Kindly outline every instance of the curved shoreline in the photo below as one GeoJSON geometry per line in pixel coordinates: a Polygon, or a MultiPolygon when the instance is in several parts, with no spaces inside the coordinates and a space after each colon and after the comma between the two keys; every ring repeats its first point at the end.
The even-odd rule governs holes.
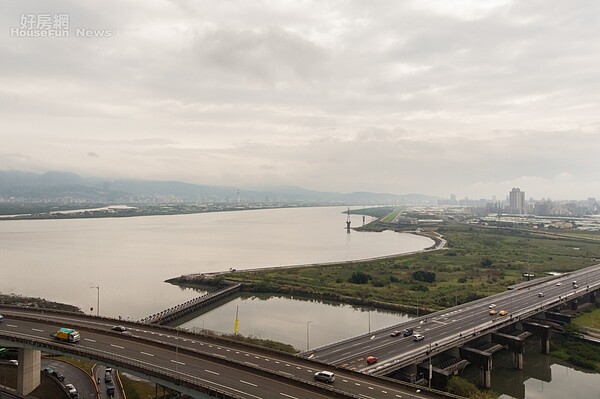
{"type": "Polygon", "coordinates": [[[337,261],[317,263],[277,266],[272,266],[257,268],[242,269],[238,270],[233,268],[226,271],[220,271],[205,273],[195,273],[187,274],[165,280],[167,282],[174,284],[180,279],[188,281],[198,278],[212,278],[233,272],[240,273],[250,273],[263,271],[302,268],[307,268],[321,266],[344,265],[360,262],[364,262],[388,259],[445,249],[446,241],[443,236],[436,232],[430,232],[436,235],[430,235],[416,231],[408,232],[402,232],[429,238],[433,240],[435,244],[423,249],[396,254],[342,261],[337,261]]]}

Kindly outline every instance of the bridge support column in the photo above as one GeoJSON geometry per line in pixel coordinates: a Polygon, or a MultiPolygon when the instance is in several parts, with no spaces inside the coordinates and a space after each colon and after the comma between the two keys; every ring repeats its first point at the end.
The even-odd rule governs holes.
{"type": "Polygon", "coordinates": [[[490,389],[491,385],[492,355],[490,353],[478,350],[474,348],[468,347],[460,347],[459,350],[460,357],[468,360],[479,368],[480,373],[479,386],[490,389]]]}
{"type": "Polygon", "coordinates": [[[18,353],[17,389],[18,394],[25,396],[29,395],[40,383],[41,359],[41,352],[38,350],[19,348],[18,353]]]}
{"type": "Polygon", "coordinates": [[[592,291],[592,293],[591,291],[589,295],[590,301],[591,303],[595,303],[596,301],[596,291],[592,291]]]}
{"type": "Polygon", "coordinates": [[[519,370],[523,370],[523,353],[521,352],[513,352],[514,364],[515,368],[519,370]]]}
{"type": "Polygon", "coordinates": [[[548,354],[550,351],[550,342],[551,332],[549,326],[537,323],[529,322],[524,322],[523,325],[524,329],[532,333],[536,336],[540,338],[541,350],[541,354],[548,354]]]}
{"type": "Polygon", "coordinates": [[[573,299],[571,302],[571,310],[577,310],[578,308],[578,301],[577,299],[573,299]]]}
{"type": "Polygon", "coordinates": [[[480,379],[479,383],[483,388],[487,388],[487,389],[491,388],[491,378],[492,360],[491,355],[488,359],[487,364],[481,365],[480,366],[480,379]]]}

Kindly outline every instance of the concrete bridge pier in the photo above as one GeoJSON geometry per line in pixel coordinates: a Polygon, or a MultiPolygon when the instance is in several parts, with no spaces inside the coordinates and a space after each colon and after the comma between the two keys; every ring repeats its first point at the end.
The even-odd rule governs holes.
{"type": "Polygon", "coordinates": [[[29,395],[40,383],[41,357],[41,351],[31,349],[19,348],[18,353],[17,389],[17,393],[24,396],[29,395]]]}
{"type": "Polygon", "coordinates": [[[571,310],[577,310],[578,308],[578,300],[576,297],[575,299],[571,300],[570,304],[571,306],[571,310]]]}
{"type": "Polygon", "coordinates": [[[592,293],[591,291],[589,295],[590,301],[590,303],[595,303],[596,301],[596,291],[592,291],[592,293]]]}
{"type": "Polygon", "coordinates": [[[550,351],[550,340],[551,334],[550,327],[539,323],[529,322],[524,322],[523,327],[525,330],[530,332],[534,335],[540,338],[541,354],[548,354],[550,351]]]}
{"type": "Polygon", "coordinates": [[[520,337],[515,336],[498,332],[492,334],[492,342],[494,342],[506,346],[513,354],[514,363],[514,367],[519,370],[523,370],[524,339],[520,337]]]}
{"type": "Polygon", "coordinates": [[[491,388],[492,354],[487,352],[481,351],[477,349],[469,347],[460,347],[459,349],[460,357],[466,359],[477,366],[480,372],[479,379],[479,385],[484,388],[491,388]]]}

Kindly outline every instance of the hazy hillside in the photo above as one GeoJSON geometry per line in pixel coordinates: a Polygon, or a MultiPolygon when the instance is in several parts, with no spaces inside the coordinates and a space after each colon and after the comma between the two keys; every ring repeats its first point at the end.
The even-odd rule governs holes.
{"type": "Polygon", "coordinates": [[[250,188],[244,187],[201,185],[172,181],[150,181],[130,179],[117,179],[85,178],[73,173],[52,171],[40,174],[18,171],[0,171],[0,198],[4,201],[11,199],[15,201],[43,200],[61,202],[67,201],[72,202],[82,201],[89,202],[116,202],[129,203],[139,201],[184,201],[188,202],[207,201],[237,201],[238,189],[243,202],[283,202],[306,203],[339,203],[351,205],[362,204],[434,204],[439,198],[417,194],[398,195],[386,193],[355,192],[351,193],[321,192],[290,186],[250,188]]]}

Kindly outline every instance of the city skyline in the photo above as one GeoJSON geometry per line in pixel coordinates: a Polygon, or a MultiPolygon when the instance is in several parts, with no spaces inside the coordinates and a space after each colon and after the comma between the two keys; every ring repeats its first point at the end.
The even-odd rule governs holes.
{"type": "Polygon", "coordinates": [[[226,3],[166,1],[152,4],[110,1],[103,6],[72,1],[22,3],[13,0],[0,4],[0,45],[5,56],[0,60],[1,139],[0,170],[21,170],[41,173],[51,170],[72,172],[87,177],[182,181],[197,184],[244,186],[290,185],[318,191],[352,192],[361,191],[398,194],[417,193],[447,198],[452,192],[459,198],[504,198],[511,187],[523,187],[528,197],[566,200],[598,197],[600,186],[595,150],[600,147],[600,120],[597,114],[600,81],[597,70],[600,28],[595,21],[600,5],[582,1],[564,2],[463,1],[339,3],[230,2],[226,3]]]}

